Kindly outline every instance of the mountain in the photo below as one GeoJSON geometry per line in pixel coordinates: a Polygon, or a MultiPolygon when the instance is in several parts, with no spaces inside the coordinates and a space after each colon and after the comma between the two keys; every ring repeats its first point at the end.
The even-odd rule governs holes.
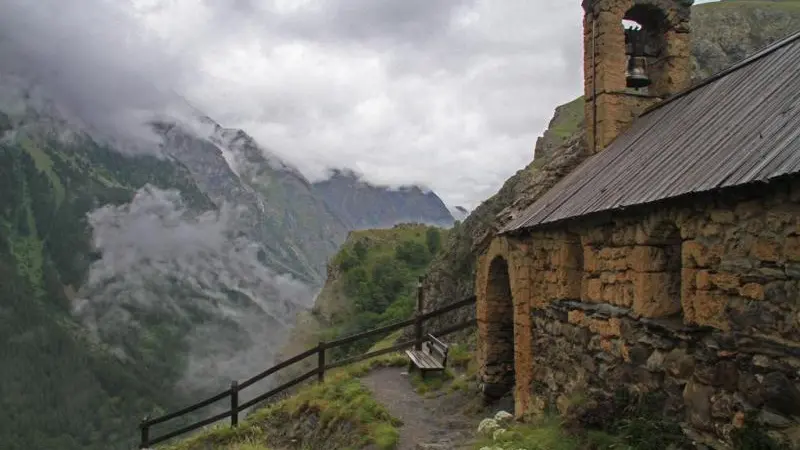
{"type": "MultiPolygon", "coordinates": [[[[453,229],[443,251],[433,262],[423,285],[424,294],[431,309],[443,306],[454,299],[463,298],[473,293],[474,283],[475,260],[484,250],[494,232],[507,221],[512,213],[523,210],[590,155],[583,145],[583,97],[578,98],[557,108],[548,128],[536,144],[536,158],[509,178],[495,195],[481,203],[463,222],[453,229]]],[[[695,5],[692,12],[692,43],[693,79],[698,80],[729,66],[749,53],[800,30],[800,0],[774,1],[729,0],[695,5]]],[[[466,319],[462,310],[441,319],[441,325],[451,325],[466,319]]]]}
{"type": "Polygon", "coordinates": [[[454,220],[450,212],[442,201],[434,192],[425,190],[417,186],[408,186],[393,188],[371,184],[363,180],[351,170],[334,169],[328,179],[313,184],[314,190],[337,215],[342,218],[350,229],[389,228],[399,223],[420,223],[438,226],[451,226],[454,220]]]}
{"type": "Polygon", "coordinates": [[[137,418],[175,409],[259,371],[270,364],[298,313],[310,307],[315,293],[325,279],[326,263],[346,238],[351,221],[365,222],[354,213],[343,221],[299,171],[279,160],[243,131],[225,128],[189,106],[173,117],[153,117],[138,146],[103,135],[58,103],[46,89],[25,77],[0,70],[0,340],[0,438],[4,449],[57,448],[62,450],[132,448],[137,418]]]}
{"type": "Polygon", "coordinates": [[[235,221],[237,229],[264,246],[260,259],[269,267],[281,273],[287,273],[311,285],[320,285],[324,278],[325,262],[345,239],[348,227],[315,192],[313,187],[301,173],[258,146],[254,139],[241,130],[224,128],[206,116],[198,116],[198,123],[177,123],[173,121],[157,121],[154,126],[164,140],[163,150],[187,167],[196,181],[217,205],[228,204],[240,211],[235,221]]]}

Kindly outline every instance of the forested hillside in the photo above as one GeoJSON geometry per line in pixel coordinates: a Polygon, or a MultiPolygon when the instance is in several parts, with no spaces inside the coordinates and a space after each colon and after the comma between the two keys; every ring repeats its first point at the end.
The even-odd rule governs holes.
{"type": "MultiPolygon", "coordinates": [[[[79,136],[66,139],[19,130],[13,139],[7,137],[0,144],[0,289],[2,296],[0,315],[0,430],[4,449],[106,449],[108,442],[126,443],[131,435],[130,419],[160,407],[170,408],[180,399],[163,393],[169,392],[180,371],[179,363],[150,366],[134,364],[135,355],[129,355],[128,362],[115,356],[93,339],[72,315],[72,301],[95,256],[86,227],[86,214],[101,204],[119,205],[131,201],[137,187],[149,183],[155,186],[181,189],[189,203],[197,208],[209,207],[210,202],[196,187],[183,167],[149,156],[129,158],[79,136]]],[[[176,349],[160,347],[166,342],[134,342],[129,346],[143,352],[160,352],[160,358],[176,349]]],[[[14,125],[7,116],[0,115],[5,133],[14,125]]]]}
{"type": "MultiPolygon", "coordinates": [[[[328,278],[311,311],[301,312],[282,353],[282,357],[290,357],[316,345],[319,340],[331,340],[410,318],[416,305],[418,280],[441,249],[449,230],[417,224],[402,224],[389,229],[364,230],[351,232],[342,248],[332,259],[328,267],[328,278]]],[[[330,358],[338,359],[365,351],[383,336],[377,336],[371,339],[363,339],[345,347],[335,349],[330,358]]],[[[300,372],[301,368],[293,366],[292,370],[300,372]]]]}

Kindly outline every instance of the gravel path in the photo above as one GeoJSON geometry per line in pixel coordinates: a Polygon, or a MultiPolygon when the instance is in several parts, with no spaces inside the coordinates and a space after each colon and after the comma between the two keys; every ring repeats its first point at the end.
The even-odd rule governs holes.
{"type": "Polygon", "coordinates": [[[386,407],[392,415],[402,420],[404,425],[400,429],[400,436],[398,450],[411,450],[418,449],[441,450],[464,449],[469,448],[470,441],[474,436],[474,431],[477,424],[476,419],[466,417],[459,413],[459,401],[453,401],[452,397],[444,395],[432,398],[426,398],[416,393],[411,384],[405,368],[383,368],[373,371],[361,379],[362,383],[371,390],[376,399],[386,407]]]}

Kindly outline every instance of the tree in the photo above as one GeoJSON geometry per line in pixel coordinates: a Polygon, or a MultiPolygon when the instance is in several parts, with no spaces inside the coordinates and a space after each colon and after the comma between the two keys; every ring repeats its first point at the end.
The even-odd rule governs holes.
{"type": "Polygon", "coordinates": [[[441,235],[439,230],[435,228],[429,228],[426,232],[426,244],[429,251],[432,255],[437,254],[441,248],[441,235]]]}
{"type": "Polygon", "coordinates": [[[429,263],[431,255],[428,250],[423,244],[413,241],[406,241],[398,245],[395,251],[395,255],[397,259],[405,263],[413,269],[418,269],[423,267],[429,263]]]}
{"type": "Polygon", "coordinates": [[[366,258],[368,247],[361,239],[354,244],[354,251],[357,258],[362,261],[366,258]]]}

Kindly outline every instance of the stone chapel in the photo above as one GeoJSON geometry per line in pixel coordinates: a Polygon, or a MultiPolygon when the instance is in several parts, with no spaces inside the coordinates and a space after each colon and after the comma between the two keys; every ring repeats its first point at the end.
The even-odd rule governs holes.
{"type": "Polygon", "coordinates": [[[498,232],[478,261],[476,277],[479,376],[485,397],[499,397],[513,392],[516,415],[537,414],[550,407],[564,413],[575,396],[609,396],[616,390],[662,393],[665,411],[677,418],[690,438],[723,449],[732,431],[750,421],[800,443],[800,33],[777,42],[720,73],[690,85],[690,13],[693,0],[583,0],[586,142],[594,154],[498,232]],[[650,81],[646,88],[629,88],[631,42],[622,20],[638,23],[641,46],[639,68],[650,81]]]}

